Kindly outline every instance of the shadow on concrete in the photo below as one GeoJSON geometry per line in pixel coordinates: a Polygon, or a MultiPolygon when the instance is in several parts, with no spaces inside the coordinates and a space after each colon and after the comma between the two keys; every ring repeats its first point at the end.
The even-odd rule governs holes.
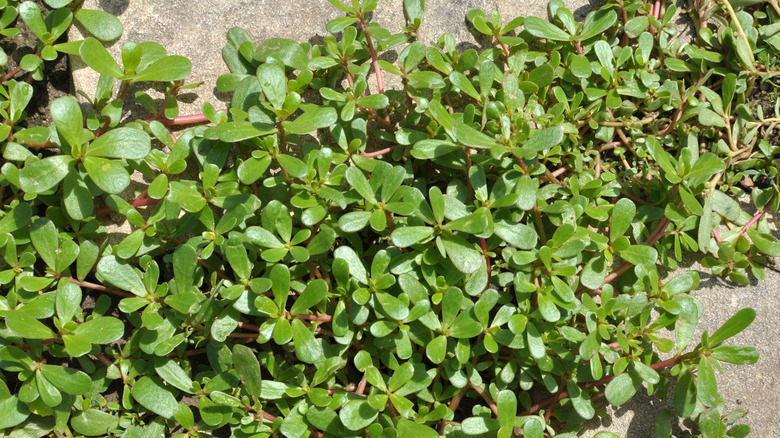
{"type": "Polygon", "coordinates": [[[120,15],[129,7],[130,0],[99,0],[99,5],[101,9],[112,14],[116,16],[120,15]]]}

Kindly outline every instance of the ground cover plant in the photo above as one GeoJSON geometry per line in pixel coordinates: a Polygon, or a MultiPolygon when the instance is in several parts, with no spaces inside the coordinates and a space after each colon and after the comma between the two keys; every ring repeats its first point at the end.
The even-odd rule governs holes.
{"type": "Polygon", "coordinates": [[[485,45],[460,52],[449,34],[432,46],[416,40],[425,1],[406,0],[406,32],[393,35],[369,17],[377,1],[330,2],[346,15],[330,22],[326,38],[303,44],[284,39],[255,42],[245,30],[231,29],[221,56],[231,71],[215,84],[234,96],[226,110],[205,104],[201,115],[179,115],[176,94],[189,86],[190,62],[152,42],[125,43],[118,63],[100,43],[118,39],[123,27],[114,17],[67,0],[0,1],[0,34],[10,38],[24,26],[40,39],[35,54],[0,53],[4,69],[0,94],[2,164],[0,178],[0,429],[8,436],[106,436],[367,437],[574,436],[586,420],[605,413],[599,398],[620,406],[640,390],[663,397],[672,390],[675,412],[663,409],[656,420],[656,435],[746,436],[751,428],[735,424],[746,412],[725,412],[716,377],[722,363],[756,363],[757,349],[727,343],[756,318],[753,309],[740,310],[717,331],[692,338],[704,308],[694,295],[701,279],[695,270],[667,278],[686,252],[704,253],[702,265],[740,285],[764,276],[768,256],[780,256],[768,217],[778,210],[777,54],[780,47],[777,2],[694,0],[690,42],[673,25],[674,4],[610,0],[578,23],[559,0],[549,3],[550,21],[533,17],[504,20],[496,13],[470,12],[467,18],[485,45]],[[46,64],[64,53],[78,57],[102,75],[95,95],[67,96],[50,102],[51,126],[31,126],[25,111],[46,64]],[[149,111],[148,119],[128,119],[125,103],[133,83],[156,82],[165,92],[160,99],[138,90],[134,100],[149,111]],[[106,220],[131,223],[133,232],[112,244],[104,224],[106,220]],[[75,22],[91,36],[63,43],[61,36],[75,22]],[[679,431],[677,416],[695,419],[694,430],[679,431]]]}

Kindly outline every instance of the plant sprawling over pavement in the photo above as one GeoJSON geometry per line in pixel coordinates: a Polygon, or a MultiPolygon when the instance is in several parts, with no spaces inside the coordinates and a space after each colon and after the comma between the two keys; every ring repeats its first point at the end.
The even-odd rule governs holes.
{"type": "Polygon", "coordinates": [[[0,95],[2,166],[0,177],[0,430],[10,435],[165,436],[307,437],[574,436],[584,422],[600,413],[596,399],[620,406],[640,390],[663,397],[675,377],[674,412],[663,410],[656,419],[656,436],[670,436],[675,416],[694,418],[705,437],[746,436],[750,428],[734,424],[745,412],[726,413],[714,376],[721,363],[754,363],[759,357],[754,347],[723,345],[756,318],[753,309],[740,310],[716,332],[691,339],[704,308],[694,295],[700,276],[693,270],[665,279],[686,252],[702,252],[705,266],[741,285],[765,275],[766,256],[780,256],[780,244],[770,234],[769,215],[779,209],[776,110],[753,97],[762,92],[775,99],[780,27],[777,2],[695,0],[693,40],[686,43],[672,23],[676,6],[660,1],[610,0],[578,23],[560,0],[549,3],[550,21],[533,17],[505,20],[473,10],[466,16],[486,46],[459,52],[451,34],[429,46],[416,39],[425,1],[407,0],[405,33],[392,34],[367,18],[377,1],[330,2],[346,15],[328,23],[329,36],[311,44],[275,38],[256,44],[243,29],[230,30],[222,55],[230,70],[215,85],[233,96],[226,111],[205,104],[201,115],[179,116],[177,96],[191,70],[190,62],[152,42],[125,43],[118,63],[100,42],[118,39],[123,26],[108,14],[80,8],[81,1],[45,0],[51,11],[44,14],[36,3],[0,0],[0,34],[14,36],[22,22],[40,39],[37,53],[18,58],[0,51],[4,71],[0,95]],[[26,126],[25,109],[46,63],[63,53],[79,57],[102,76],[86,111],[72,95],[51,102],[52,126],[26,126]],[[138,91],[134,99],[152,113],[149,119],[127,120],[122,106],[133,82],[161,82],[162,100],[138,91]],[[109,219],[129,222],[133,231],[112,243],[104,226],[109,219]],[[82,41],[57,42],[73,22],[91,34],[82,41]],[[401,51],[394,64],[379,57],[391,48],[401,51]],[[736,200],[748,196],[751,214],[736,200]]]}

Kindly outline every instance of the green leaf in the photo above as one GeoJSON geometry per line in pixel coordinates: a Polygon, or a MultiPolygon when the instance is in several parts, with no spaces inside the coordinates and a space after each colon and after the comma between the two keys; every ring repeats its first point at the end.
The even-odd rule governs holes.
{"type": "Polygon", "coordinates": [[[137,380],[131,391],[133,398],[141,405],[145,408],[167,419],[172,419],[177,409],[178,404],[172,393],[157,379],[145,376],[137,380]]]}
{"type": "Polygon", "coordinates": [[[539,131],[534,135],[523,145],[523,149],[527,151],[537,152],[554,147],[562,142],[564,137],[563,129],[556,127],[552,127],[539,131]]]}
{"type": "Polygon", "coordinates": [[[51,115],[57,129],[59,136],[67,142],[67,144],[73,148],[81,146],[82,142],[83,120],[81,107],[77,100],[72,96],[65,96],[52,101],[50,109],[51,115]]]}
{"type": "Polygon", "coordinates": [[[304,162],[299,159],[289,155],[279,154],[276,158],[280,165],[291,177],[298,178],[302,178],[306,176],[308,172],[309,168],[304,162]]]}
{"type": "Polygon", "coordinates": [[[260,66],[257,70],[257,76],[262,90],[267,99],[276,110],[281,110],[287,95],[287,79],[282,66],[276,63],[267,63],[260,66]]]}
{"type": "Polygon", "coordinates": [[[24,338],[31,339],[50,339],[55,337],[55,333],[45,325],[31,316],[27,312],[20,310],[8,310],[5,316],[5,322],[7,327],[24,338]]]}
{"type": "Polygon", "coordinates": [[[628,371],[618,376],[606,385],[604,394],[607,399],[612,405],[617,406],[621,405],[630,400],[642,385],[642,381],[641,377],[632,371],[628,371]]]}
{"type": "Polygon", "coordinates": [[[134,81],[150,81],[169,82],[182,80],[191,74],[191,61],[185,57],[176,55],[162,57],[151,64],[135,75],[134,81]]]}
{"type": "Polygon", "coordinates": [[[536,37],[554,41],[570,41],[570,35],[546,20],[536,17],[530,16],[525,19],[524,24],[525,30],[529,32],[532,35],[536,37]]]}
{"type": "Polygon", "coordinates": [[[342,407],[339,412],[339,417],[346,428],[353,431],[359,431],[364,429],[374,422],[379,413],[372,408],[367,400],[351,400],[342,407]]]}
{"type": "Polygon", "coordinates": [[[257,397],[261,396],[262,383],[260,366],[256,356],[249,348],[241,344],[234,344],[232,354],[232,359],[239,377],[242,381],[246,390],[250,396],[257,397]]]}
{"type": "Polygon", "coordinates": [[[587,392],[584,392],[574,381],[568,380],[566,384],[570,399],[575,410],[579,416],[586,420],[593,418],[595,414],[595,410],[587,392]]]}
{"type": "Polygon", "coordinates": [[[726,340],[736,335],[741,332],[751,324],[755,320],[756,314],[755,310],[751,308],[744,308],[738,312],[728,320],[714,333],[709,338],[709,347],[717,347],[726,340]]]}
{"type": "Polygon", "coordinates": [[[19,173],[19,179],[22,190],[29,193],[42,193],[56,186],[69,173],[71,169],[69,165],[73,162],[73,158],[65,155],[56,155],[26,165],[19,173]]]}
{"type": "Polygon", "coordinates": [[[493,138],[483,133],[464,123],[457,120],[453,120],[453,136],[455,141],[469,147],[481,149],[487,149],[501,144],[493,138]]]}
{"type": "Polygon", "coordinates": [[[92,384],[92,380],[86,373],[72,368],[68,368],[56,365],[52,365],[42,364],[40,370],[42,375],[56,387],[62,391],[74,395],[79,395],[87,393],[91,388],[92,384]]]}
{"type": "Polygon", "coordinates": [[[298,319],[294,319],[292,322],[293,341],[294,341],[296,357],[303,362],[313,364],[318,361],[324,354],[322,346],[307,327],[298,319]]]}
{"type": "Polygon", "coordinates": [[[360,231],[366,227],[372,215],[372,211],[355,211],[344,214],[340,217],[338,221],[339,228],[343,231],[349,233],[360,231]]]}
{"type": "Polygon", "coordinates": [[[749,230],[747,233],[754,245],[756,249],[762,253],[772,257],[780,257],[780,244],[770,235],[761,233],[756,230],[749,230]]]}
{"type": "Polygon", "coordinates": [[[268,135],[277,131],[273,125],[264,123],[252,123],[244,121],[231,121],[220,125],[209,128],[203,134],[206,138],[213,139],[218,139],[224,142],[232,143],[268,135]]]}
{"type": "Polygon", "coordinates": [[[30,228],[30,238],[39,256],[50,268],[54,268],[56,263],[56,255],[59,249],[59,241],[57,229],[51,220],[44,218],[40,218],[34,222],[30,228]]]}
{"type": "Polygon", "coordinates": [[[656,263],[658,256],[657,251],[653,247],[646,245],[630,245],[629,247],[619,252],[620,257],[632,264],[639,265],[651,266],[656,263]]]}
{"type": "Polygon", "coordinates": [[[606,258],[602,255],[590,259],[580,274],[580,280],[583,286],[592,289],[598,289],[603,285],[607,272],[607,265],[606,258]]]}
{"type": "Polygon", "coordinates": [[[141,277],[135,269],[124,261],[116,259],[114,255],[109,255],[102,258],[97,266],[97,272],[110,283],[123,290],[128,291],[138,296],[142,297],[146,296],[147,292],[141,277]]]}
{"type": "Polygon", "coordinates": [[[192,380],[187,373],[180,365],[170,358],[159,358],[155,361],[154,365],[156,373],[168,384],[180,390],[191,394],[194,393],[193,381],[192,380]]]}
{"type": "Polygon", "coordinates": [[[453,85],[471,97],[481,103],[482,98],[474,87],[470,80],[462,73],[457,71],[453,71],[449,76],[449,78],[453,85]]]}
{"type": "Polygon", "coordinates": [[[610,242],[614,242],[618,237],[623,236],[631,224],[636,213],[636,206],[630,199],[622,198],[614,205],[610,219],[610,242]]]}
{"type": "Polygon", "coordinates": [[[578,36],[578,39],[582,40],[586,40],[595,36],[600,35],[613,26],[617,20],[617,14],[614,10],[611,9],[607,10],[598,10],[591,16],[589,16],[585,23],[581,32],[578,36]]]}
{"type": "Polygon", "coordinates": [[[73,331],[73,334],[88,338],[92,343],[99,344],[109,344],[121,338],[124,333],[124,325],[122,321],[113,317],[97,317],[78,325],[73,331]]]}
{"type": "Polygon", "coordinates": [[[484,232],[487,228],[489,224],[489,220],[485,209],[478,209],[477,211],[469,215],[451,221],[446,224],[446,228],[453,231],[458,231],[470,234],[478,234],[484,232]]]}
{"type": "Polygon", "coordinates": [[[64,179],[63,186],[63,203],[68,214],[72,218],[80,221],[86,219],[94,213],[94,204],[93,197],[86,183],[78,173],[68,173],[64,179]]]}
{"type": "Polygon", "coordinates": [[[303,313],[320,302],[326,297],[328,290],[327,283],[322,279],[318,279],[309,283],[291,307],[290,312],[293,315],[298,315],[303,313]]]}
{"type": "Polygon", "coordinates": [[[103,75],[118,79],[125,79],[125,74],[118,64],[110,54],[97,39],[89,37],[84,40],[79,49],[79,53],[83,60],[90,68],[103,75]]]}
{"type": "Polygon", "coordinates": [[[303,135],[315,131],[320,128],[328,127],[334,124],[338,119],[338,115],[336,109],[331,107],[308,106],[300,105],[304,109],[304,113],[294,120],[281,122],[288,133],[303,135]]]}
{"type": "Polygon", "coordinates": [[[111,194],[118,194],[130,185],[130,177],[128,171],[124,168],[122,163],[118,161],[95,157],[85,157],[83,160],[84,167],[92,180],[101,190],[111,194]]]}
{"type": "Polygon", "coordinates": [[[374,192],[374,190],[369,183],[362,171],[356,167],[350,167],[346,172],[346,179],[355,190],[370,204],[376,204],[377,202],[374,192]]]}
{"type": "Polygon", "coordinates": [[[446,251],[449,259],[458,270],[467,274],[473,273],[479,269],[483,261],[483,257],[481,253],[473,248],[473,246],[463,239],[456,236],[444,236],[441,240],[446,251]]]}
{"type": "Polygon", "coordinates": [[[111,430],[116,429],[119,424],[119,418],[108,413],[95,409],[88,409],[83,411],[76,411],[71,418],[71,425],[77,433],[87,436],[106,436],[111,430]]]}
{"type": "Polygon", "coordinates": [[[253,58],[264,63],[269,56],[279,60],[287,66],[303,71],[308,69],[307,65],[309,60],[307,53],[300,44],[292,40],[281,38],[271,38],[265,40],[257,46],[253,58]]]}
{"type": "Polygon", "coordinates": [[[365,96],[358,99],[357,104],[362,107],[367,108],[379,109],[387,107],[389,104],[389,100],[387,96],[383,94],[372,94],[374,95],[365,96]]]}
{"type": "Polygon", "coordinates": [[[18,399],[18,396],[14,394],[6,398],[0,399],[0,430],[12,428],[24,422],[30,415],[27,405],[18,399]]]}
{"type": "Polygon", "coordinates": [[[79,24],[93,36],[99,40],[106,42],[117,40],[121,35],[123,31],[122,23],[115,17],[109,13],[100,10],[96,10],[79,8],[75,13],[74,17],[79,24]]]}
{"type": "Polygon", "coordinates": [[[409,310],[407,305],[399,299],[387,293],[381,292],[376,292],[375,297],[386,314],[397,321],[405,320],[409,315],[409,310]]]}
{"type": "Polygon", "coordinates": [[[430,438],[439,438],[440,435],[432,428],[423,424],[412,421],[402,417],[398,417],[396,428],[398,432],[398,437],[430,438]]]}
{"type": "Polygon", "coordinates": [[[712,126],[722,128],[726,128],[726,123],[723,117],[719,114],[710,109],[705,107],[700,109],[698,116],[698,121],[703,125],[708,126],[712,126]]]}
{"type": "Polygon", "coordinates": [[[32,211],[29,203],[19,203],[10,211],[6,213],[0,220],[0,234],[9,233],[13,232],[26,225],[30,222],[32,211]]]}
{"type": "Polygon", "coordinates": [[[590,62],[586,56],[582,55],[574,55],[569,65],[571,71],[576,77],[581,78],[587,78],[592,75],[592,71],[591,67],[590,62]]]}
{"type": "Polygon", "coordinates": [[[421,160],[437,158],[448,154],[461,148],[462,147],[448,140],[432,139],[425,139],[414,144],[410,153],[415,158],[421,160]]]}
{"type": "Polygon", "coordinates": [[[707,406],[715,407],[721,403],[721,398],[717,391],[717,383],[711,361],[706,357],[702,357],[699,362],[698,380],[696,386],[697,395],[700,401],[707,406]]]}
{"type": "Polygon", "coordinates": [[[44,41],[49,39],[50,34],[40,10],[38,6],[33,1],[26,1],[18,6],[18,15],[27,26],[40,40],[44,41]]]}
{"type": "Polygon", "coordinates": [[[685,178],[708,178],[726,169],[726,164],[719,157],[712,153],[709,152],[702,155],[696,162],[689,172],[685,176],[685,178]]]}
{"type": "Polygon", "coordinates": [[[151,149],[151,137],[145,132],[138,129],[121,127],[110,130],[93,141],[87,149],[85,155],[90,156],[107,158],[132,159],[142,159],[146,157],[151,149]]]}
{"type": "Polygon", "coordinates": [[[496,221],[494,224],[494,233],[506,242],[520,249],[529,250],[536,247],[538,240],[538,235],[534,229],[522,223],[517,223],[513,224],[503,221],[496,221]]]}
{"type": "Polygon", "coordinates": [[[759,352],[755,347],[749,346],[722,346],[712,350],[711,357],[721,361],[739,365],[746,364],[753,364],[757,362],[759,358],[759,352]]]}
{"type": "Polygon", "coordinates": [[[517,398],[513,391],[507,390],[501,390],[498,394],[496,400],[498,412],[498,417],[501,427],[513,427],[515,418],[517,414],[517,398]]]}

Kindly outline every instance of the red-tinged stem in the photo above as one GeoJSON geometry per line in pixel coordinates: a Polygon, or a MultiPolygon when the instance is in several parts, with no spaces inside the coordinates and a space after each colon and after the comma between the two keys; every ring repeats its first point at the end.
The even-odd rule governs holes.
{"type": "MultiPolygon", "coordinates": [[[[0,82],[1,83],[11,79],[15,76],[22,70],[21,66],[17,66],[17,67],[5,75],[0,82]]],[[[35,56],[40,56],[41,52],[40,50],[35,53],[35,56]]]]}
{"type": "MultiPolygon", "coordinates": [[[[469,388],[469,386],[466,386],[452,398],[448,404],[448,408],[453,412],[456,410],[469,388]]],[[[445,419],[441,419],[439,426],[439,434],[442,435],[444,434],[444,430],[448,421],[445,419]]]]}
{"type": "MultiPolygon", "coordinates": [[[[175,119],[161,119],[160,122],[167,126],[177,126],[194,124],[207,123],[209,122],[208,118],[203,114],[199,114],[189,115],[176,117],[175,119]]],[[[220,111],[226,111],[225,109],[220,111]]]]}
{"type": "Polygon", "coordinates": [[[38,143],[26,141],[22,142],[29,148],[38,149],[48,149],[57,148],[59,147],[50,141],[48,139],[47,141],[38,143]]]}
{"type": "MultiPolygon", "coordinates": [[[[553,401],[561,400],[569,396],[568,390],[562,390],[548,398],[534,404],[521,414],[521,416],[527,415],[531,415],[535,413],[546,406],[550,406],[553,401]]],[[[673,366],[684,360],[691,358],[696,353],[689,353],[688,355],[680,356],[671,358],[651,365],[651,368],[657,371],[661,369],[673,366]]],[[[584,385],[584,389],[589,389],[609,383],[617,377],[616,375],[611,375],[603,378],[595,382],[592,382],[584,385]]]]}
{"type": "Polygon", "coordinates": [[[767,213],[769,212],[770,208],[770,204],[767,204],[761,211],[756,214],[744,225],[740,231],[738,237],[741,237],[750,228],[757,222],[767,213]]]}
{"type": "Polygon", "coordinates": [[[506,44],[502,41],[500,39],[497,35],[496,39],[500,46],[504,54],[507,59],[507,61],[511,54],[510,50],[506,44]]]}
{"type": "Polygon", "coordinates": [[[535,222],[537,229],[542,245],[546,245],[547,241],[546,235],[543,224],[541,214],[539,209],[538,202],[533,205],[533,213],[535,222]]]}
{"type": "Polygon", "coordinates": [[[491,262],[485,238],[480,238],[480,245],[486,262],[487,270],[487,275],[488,281],[486,286],[486,290],[490,284],[490,280],[492,272],[491,262]]]}
{"type": "Polygon", "coordinates": [[[377,84],[377,90],[379,94],[384,94],[385,92],[382,74],[382,72],[379,66],[377,53],[375,49],[370,35],[367,30],[364,19],[363,19],[362,15],[358,17],[360,26],[365,36],[369,53],[370,53],[372,60],[372,64],[375,72],[377,84]]]}
{"type": "Polygon", "coordinates": [[[577,40],[573,41],[573,44],[576,50],[579,55],[583,55],[584,53],[583,49],[582,49],[580,41],[575,41],[577,40]]]}
{"type": "Polygon", "coordinates": [[[97,353],[95,356],[104,366],[109,367],[113,364],[111,360],[106,356],[102,353],[97,353]]]}
{"type": "Polygon", "coordinates": [[[362,396],[363,395],[367,385],[367,380],[365,374],[364,374],[357,386],[355,393],[358,395],[362,396]]]}
{"type": "Polygon", "coordinates": [[[245,338],[254,339],[258,337],[259,337],[259,333],[231,333],[226,337],[233,338],[245,338]]]}
{"type": "Polygon", "coordinates": [[[323,278],[321,273],[314,263],[310,260],[307,260],[307,264],[317,278],[321,279],[323,278]]]}
{"type": "Polygon", "coordinates": [[[372,158],[391,153],[392,151],[396,149],[398,145],[394,145],[389,147],[375,151],[372,152],[368,152],[360,154],[361,157],[368,158],[372,158]]]}
{"type": "Polygon", "coordinates": [[[295,318],[311,321],[320,322],[332,322],[333,317],[330,315],[320,315],[306,314],[303,314],[299,315],[295,315],[295,318]]]}
{"type": "MultiPolygon", "coordinates": [[[[148,189],[146,189],[131,201],[128,203],[134,208],[144,207],[151,206],[156,206],[161,201],[158,199],[148,198],[148,189]]],[[[107,215],[116,211],[111,208],[107,206],[95,210],[95,215],[100,216],[107,215]]]]}
{"type": "Polygon", "coordinates": [[[723,240],[722,239],[717,229],[713,229],[713,234],[717,242],[719,243],[723,240]]]}
{"type": "Polygon", "coordinates": [[[469,387],[479,394],[488,405],[493,413],[498,417],[498,410],[496,402],[487,394],[483,388],[479,386],[474,384],[470,380],[468,387],[469,387]]]}
{"type": "Polygon", "coordinates": [[[248,330],[256,331],[258,332],[262,329],[258,326],[253,324],[247,323],[238,320],[237,324],[238,328],[242,328],[248,330]]]}
{"type": "Polygon", "coordinates": [[[70,277],[61,277],[81,287],[108,293],[111,294],[122,297],[133,297],[136,295],[123,291],[106,287],[105,286],[89,282],[83,281],[70,277]]]}

